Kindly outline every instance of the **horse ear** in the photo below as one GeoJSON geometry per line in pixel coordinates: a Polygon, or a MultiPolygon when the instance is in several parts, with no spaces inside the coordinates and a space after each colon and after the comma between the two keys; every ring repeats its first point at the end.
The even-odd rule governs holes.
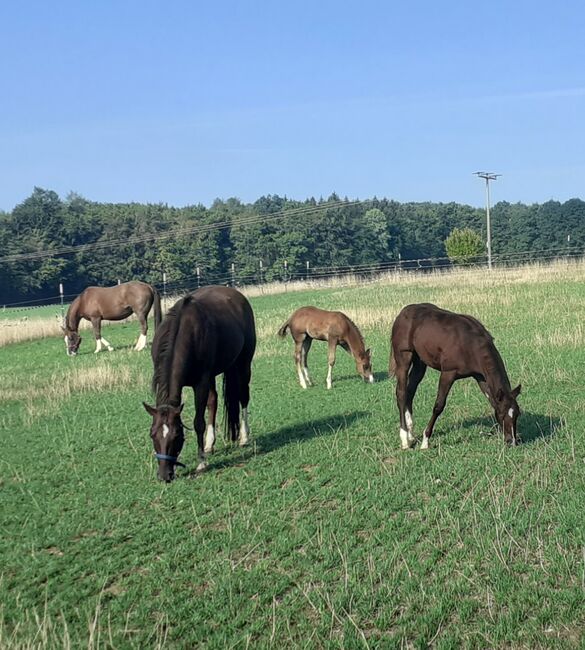
{"type": "Polygon", "coordinates": [[[151,406],[144,402],[142,402],[143,405],[145,409],[150,415],[154,417],[155,416],[157,412],[156,408],[151,406]]]}
{"type": "Polygon", "coordinates": [[[518,396],[521,392],[521,384],[520,384],[515,388],[513,389],[512,393],[511,393],[514,398],[517,398],[518,396]]]}

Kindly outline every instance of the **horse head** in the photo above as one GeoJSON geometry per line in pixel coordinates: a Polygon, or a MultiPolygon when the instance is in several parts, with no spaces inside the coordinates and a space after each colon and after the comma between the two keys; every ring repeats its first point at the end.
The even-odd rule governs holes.
{"type": "Polygon", "coordinates": [[[72,330],[65,326],[61,328],[65,334],[64,339],[68,356],[75,356],[77,353],[81,343],[82,338],[77,331],[72,330]]]}
{"type": "Polygon", "coordinates": [[[372,367],[371,358],[372,354],[371,349],[367,349],[358,353],[355,358],[356,363],[356,367],[358,374],[362,377],[365,382],[374,383],[374,376],[372,371],[372,367]]]}
{"type": "Polygon", "coordinates": [[[158,478],[168,483],[175,479],[175,465],[184,465],[178,461],[184,442],[184,427],[180,415],[183,408],[183,404],[177,407],[166,405],[154,407],[143,402],[144,409],[153,417],[150,435],[152,439],[156,457],[158,461],[158,478]]]}
{"type": "Polygon", "coordinates": [[[506,391],[500,388],[497,392],[495,400],[495,412],[496,418],[502,427],[504,435],[504,441],[509,445],[514,446],[522,441],[517,432],[516,423],[520,414],[520,410],[517,402],[517,398],[521,391],[521,385],[519,385],[511,391],[506,391]]]}

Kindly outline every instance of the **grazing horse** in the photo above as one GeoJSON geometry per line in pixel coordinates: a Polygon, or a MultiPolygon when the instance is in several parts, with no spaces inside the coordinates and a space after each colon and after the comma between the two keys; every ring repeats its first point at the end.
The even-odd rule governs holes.
{"type": "Polygon", "coordinates": [[[308,373],[307,358],[313,339],[328,341],[328,363],[327,388],[332,389],[332,369],[335,363],[336,346],[339,345],[354,357],[357,371],[366,382],[374,383],[371,362],[371,349],[365,349],[364,340],[357,326],[342,312],[324,310],[311,306],[307,306],[296,310],[277,332],[280,337],[284,338],[288,328],[295,343],[295,361],[300,385],[305,389],[312,384],[308,373]]]}
{"type": "Polygon", "coordinates": [[[109,342],[101,336],[101,323],[103,319],[115,321],[125,319],[135,312],[140,324],[141,332],[134,349],[140,351],[146,346],[148,325],[146,320],[154,303],[154,314],[155,330],[161,321],[161,305],[159,292],[153,286],[139,281],[132,281],[108,288],[96,287],[87,287],[71,304],[67,312],[63,329],[67,353],[70,357],[76,355],[82,340],[78,331],[80,320],[84,318],[92,323],[96,344],[95,354],[102,350],[102,342],[111,352],[113,349],[109,342]]]}
{"type": "Polygon", "coordinates": [[[200,289],[178,301],[168,312],[161,326],[156,332],[151,350],[154,367],[152,386],[156,399],[156,407],[143,403],[145,409],[152,417],[151,436],[158,461],[158,477],[167,482],[172,481],[184,441],[183,425],[180,417],[183,406],[181,401],[182,389],[186,385],[193,389],[195,397],[195,412],[194,427],[197,434],[199,464],[196,471],[203,471],[206,466],[206,452],[212,452],[215,440],[215,416],[217,407],[216,376],[223,373],[223,392],[226,415],[226,432],[234,443],[239,438],[240,447],[246,445],[249,437],[247,408],[249,401],[249,384],[251,376],[251,364],[256,344],[254,316],[249,301],[233,287],[209,286],[200,289]],[[207,404],[209,414],[207,432],[205,425],[205,410],[207,404]],[[240,404],[242,408],[242,420],[240,425],[240,404]]]}
{"type": "Polygon", "coordinates": [[[400,435],[402,448],[407,449],[414,445],[413,428],[413,401],[419,384],[423,378],[428,366],[441,372],[438,391],[431,418],[424,432],[420,449],[427,449],[437,419],[444,409],[449,391],[456,380],[469,377],[474,378],[494,409],[496,419],[503,429],[504,439],[507,444],[514,445],[522,441],[516,431],[516,422],[520,412],[516,399],[522,389],[520,385],[512,390],[504,364],[490,334],[480,322],[471,316],[453,313],[428,303],[405,306],[395,320],[392,329],[390,364],[390,375],[394,374],[397,380],[396,393],[400,417],[400,435]]]}

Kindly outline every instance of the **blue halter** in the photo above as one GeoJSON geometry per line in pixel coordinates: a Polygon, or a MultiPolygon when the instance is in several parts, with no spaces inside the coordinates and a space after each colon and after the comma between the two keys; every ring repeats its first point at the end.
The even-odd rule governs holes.
{"type": "Polygon", "coordinates": [[[179,461],[178,462],[178,457],[164,454],[154,453],[155,457],[159,460],[165,460],[170,462],[174,465],[177,465],[181,467],[186,468],[186,465],[179,461]]]}

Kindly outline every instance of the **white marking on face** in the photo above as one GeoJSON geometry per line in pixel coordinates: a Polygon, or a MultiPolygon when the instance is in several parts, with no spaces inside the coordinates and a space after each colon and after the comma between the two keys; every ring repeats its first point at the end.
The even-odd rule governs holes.
{"type": "Polygon", "coordinates": [[[514,414],[514,409],[512,408],[510,408],[508,412],[508,416],[511,418],[513,418],[514,414]]]}
{"type": "Polygon", "coordinates": [[[169,432],[169,426],[168,428],[167,424],[163,424],[163,430],[162,428],[163,434],[163,438],[166,438],[169,432]]]}

